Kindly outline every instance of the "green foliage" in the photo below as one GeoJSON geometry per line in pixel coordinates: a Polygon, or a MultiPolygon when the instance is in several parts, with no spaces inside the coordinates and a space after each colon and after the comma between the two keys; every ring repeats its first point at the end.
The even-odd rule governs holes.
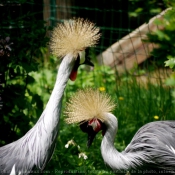
{"type": "Polygon", "coordinates": [[[169,68],[174,69],[175,65],[175,58],[166,57],[169,59],[166,61],[165,62],[165,67],[171,67],[169,68]]]}
{"type": "MultiPolygon", "coordinates": [[[[152,54],[158,62],[165,65],[165,67],[169,67],[170,69],[175,70],[175,44],[174,46],[175,40],[175,32],[174,34],[175,28],[175,0],[170,1],[168,0],[164,0],[164,2],[169,8],[162,19],[158,20],[158,19],[154,21],[161,30],[156,30],[155,32],[148,34],[149,41],[158,45],[159,46],[153,49],[152,54]]],[[[170,86],[169,85],[173,86],[175,85],[174,76],[173,74],[171,77],[167,79],[166,84],[166,85],[170,86]]],[[[175,90],[172,90],[172,96],[175,97],[175,90]]]]}
{"type": "Polygon", "coordinates": [[[129,16],[132,17],[144,17],[146,23],[151,17],[152,17],[159,13],[164,9],[165,5],[165,3],[161,0],[151,0],[147,1],[135,0],[129,0],[129,5],[130,3],[129,10],[129,16]]]}
{"type": "MultiPolygon", "coordinates": [[[[31,92],[27,85],[32,85],[36,80],[30,75],[31,72],[38,71],[39,62],[43,61],[39,59],[43,56],[42,48],[45,47],[48,40],[46,36],[46,27],[44,27],[44,21],[36,19],[34,14],[30,11],[26,14],[14,17],[9,14],[5,14],[8,9],[13,7],[16,5],[9,5],[13,2],[8,2],[8,5],[4,5],[1,14],[3,18],[1,22],[1,26],[0,31],[1,35],[0,44],[0,57],[1,65],[0,63],[1,84],[2,82],[1,94],[3,105],[2,110],[0,110],[0,145],[3,145],[18,139],[26,133],[31,127],[30,122],[35,120],[37,114],[41,114],[43,107],[43,103],[40,96],[35,93],[31,92]]],[[[28,1],[21,1],[21,6],[28,1]]]]}
{"type": "Polygon", "coordinates": [[[154,49],[151,54],[155,57],[158,61],[165,62],[165,66],[170,66],[168,67],[172,68],[174,67],[174,63],[173,63],[175,55],[174,43],[175,39],[175,33],[174,35],[175,27],[175,19],[174,15],[175,11],[173,7],[172,9],[168,10],[164,16],[163,19],[155,20],[156,25],[157,23],[158,28],[160,28],[163,30],[156,30],[156,31],[149,34],[148,35],[149,41],[158,45],[158,47],[154,48],[154,49]]]}

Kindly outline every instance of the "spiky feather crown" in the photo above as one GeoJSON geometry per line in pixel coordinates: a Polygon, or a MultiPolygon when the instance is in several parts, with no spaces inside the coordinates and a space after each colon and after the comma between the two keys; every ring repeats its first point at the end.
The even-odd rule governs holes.
{"type": "Polygon", "coordinates": [[[65,114],[68,117],[64,120],[69,124],[74,123],[79,123],[91,120],[91,119],[96,118],[102,121],[102,122],[105,121],[104,113],[109,112],[111,112],[115,107],[115,105],[111,98],[108,94],[104,92],[100,92],[99,90],[94,90],[90,88],[84,90],[80,90],[73,95],[67,103],[65,114]]]}
{"type": "Polygon", "coordinates": [[[50,45],[50,46],[52,54],[57,56],[59,57],[63,57],[69,53],[74,54],[72,55],[77,55],[78,52],[83,50],[88,47],[92,47],[92,46],[96,45],[100,37],[99,28],[94,26],[96,25],[88,20],[85,20],[81,18],[77,18],[79,19],[73,19],[64,21],[64,23],[56,25],[58,26],[53,30],[50,45]]]}

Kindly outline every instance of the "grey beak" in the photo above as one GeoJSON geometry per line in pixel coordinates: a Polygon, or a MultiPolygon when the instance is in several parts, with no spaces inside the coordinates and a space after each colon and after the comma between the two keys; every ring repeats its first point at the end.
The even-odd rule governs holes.
{"type": "Polygon", "coordinates": [[[88,132],[88,136],[87,147],[89,148],[91,145],[97,133],[94,131],[93,132],[93,128],[91,132],[88,132]]]}
{"type": "Polygon", "coordinates": [[[88,122],[82,122],[84,123],[80,124],[80,129],[84,132],[88,134],[88,138],[87,145],[88,149],[90,147],[97,133],[97,132],[94,131],[91,125],[90,127],[88,124],[88,122]]]}

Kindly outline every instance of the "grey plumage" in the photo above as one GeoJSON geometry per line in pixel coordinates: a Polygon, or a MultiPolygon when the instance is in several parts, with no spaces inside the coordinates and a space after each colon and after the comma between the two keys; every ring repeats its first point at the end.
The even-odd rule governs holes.
{"type": "MultiPolygon", "coordinates": [[[[133,138],[131,142],[127,148],[125,150],[126,153],[133,152],[146,152],[150,159],[151,164],[151,168],[152,166],[158,169],[161,168],[159,169],[169,170],[175,173],[175,121],[158,121],[156,122],[152,122],[145,125],[139,129],[139,130],[133,138]]],[[[146,164],[147,163],[143,164],[146,165],[146,164]]],[[[148,166],[149,168],[149,163],[148,166]]]]}
{"type": "Polygon", "coordinates": [[[114,140],[117,130],[118,126],[117,125],[117,121],[116,117],[109,113],[105,115],[108,119],[108,120],[104,122],[106,124],[107,128],[106,132],[102,141],[101,147],[101,151],[104,161],[114,170],[124,171],[129,170],[136,170],[137,174],[141,170],[140,172],[146,171],[148,172],[144,174],[149,174],[149,172],[156,174],[163,172],[169,174],[175,174],[175,121],[160,121],[149,123],[140,128],[124,151],[120,153],[114,148],[114,140]]]}

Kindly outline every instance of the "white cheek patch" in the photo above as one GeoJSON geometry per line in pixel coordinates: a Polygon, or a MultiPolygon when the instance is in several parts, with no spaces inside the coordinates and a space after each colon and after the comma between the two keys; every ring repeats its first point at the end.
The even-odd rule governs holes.
{"type": "Polygon", "coordinates": [[[84,63],[85,61],[85,50],[79,52],[80,60],[80,64],[84,63]]]}
{"type": "Polygon", "coordinates": [[[166,146],[171,152],[175,154],[175,149],[170,145],[171,146],[166,145],[166,146]]]}
{"type": "Polygon", "coordinates": [[[94,121],[91,125],[94,130],[97,128],[97,123],[95,122],[94,121]]]}
{"type": "Polygon", "coordinates": [[[89,121],[89,125],[92,126],[92,127],[95,132],[99,132],[101,130],[101,126],[100,122],[96,119],[91,119],[93,120],[89,121]]]}

